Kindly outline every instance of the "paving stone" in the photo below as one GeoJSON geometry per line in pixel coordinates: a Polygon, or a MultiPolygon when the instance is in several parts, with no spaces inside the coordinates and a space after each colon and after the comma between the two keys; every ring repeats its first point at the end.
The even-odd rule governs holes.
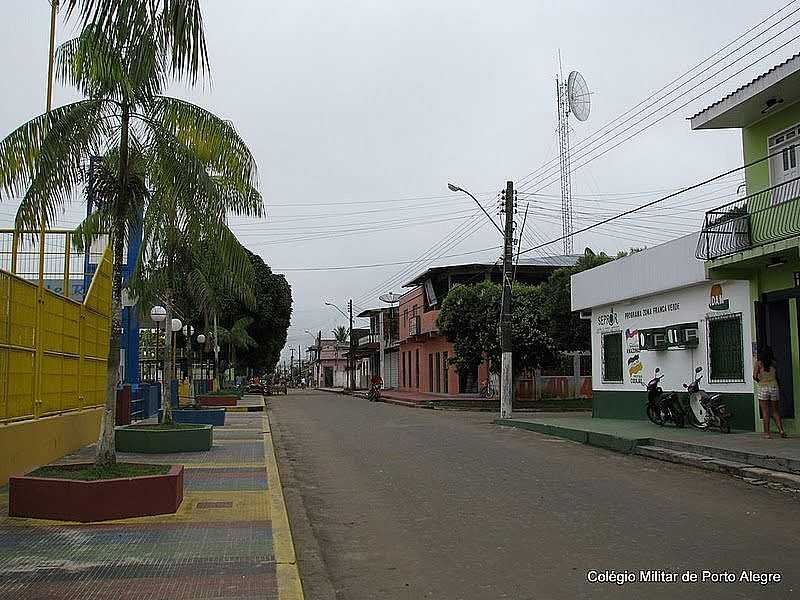
{"type": "MultiPolygon", "coordinates": [[[[177,514],[90,524],[64,523],[0,517],[0,598],[19,600],[66,598],[73,600],[137,600],[145,598],[179,600],[249,600],[278,598],[272,527],[269,517],[268,485],[262,436],[263,414],[243,413],[230,423],[241,435],[230,435],[227,443],[216,444],[209,452],[170,454],[119,454],[120,461],[184,464],[184,500],[177,514]]],[[[61,461],[66,463],[91,461],[94,448],[85,448],[61,461]]],[[[0,503],[7,507],[7,488],[0,491],[0,503]]]]}

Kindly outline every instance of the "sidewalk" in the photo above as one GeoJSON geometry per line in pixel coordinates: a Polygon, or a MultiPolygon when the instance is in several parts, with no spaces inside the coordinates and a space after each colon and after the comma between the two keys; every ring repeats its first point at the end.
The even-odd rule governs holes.
{"type": "Polygon", "coordinates": [[[566,414],[551,414],[553,415],[495,420],[496,424],[530,430],[617,451],[636,454],[728,473],[744,477],[769,476],[764,470],[796,474],[783,479],[794,481],[800,489],[800,437],[764,439],[759,433],[736,431],[730,434],[723,434],[717,431],[701,431],[691,428],[659,427],[645,420],[604,419],[566,414]]]}
{"type": "MultiPolygon", "coordinates": [[[[184,464],[184,498],[178,513],[89,524],[7,518],[8,488],[0,488],[0,580],[0,598],[30,599],[59,598],[103,600],[166,599],[249,599],[303,600],[266,412],[228,413],[225,427],[214,427],[214,446],[207,452],[171,454],[118,454],[118,461],[184,464]]],[[[87,447],[59,461],[63,463],[92,461],[94,447],[87,447]]]]}

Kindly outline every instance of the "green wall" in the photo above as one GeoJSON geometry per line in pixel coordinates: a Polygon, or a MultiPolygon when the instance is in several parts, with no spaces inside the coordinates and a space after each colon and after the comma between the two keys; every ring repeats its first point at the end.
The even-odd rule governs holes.
{"type": "MultiPolygon", "coordinates": [[[[593,406],[592,416],[598,418],[641,419],[647,419],[646,411],[647,395],[645,391],[621,391],[593,390],[592,402],[593,406]]],[[[732,427],[735,429],[751,431],[755,431],[754,395],[750,393],[723,393],[724,400],[733,413],[732,427]]]]}
{"type": "MultiPolygon", "coordinates": [[[[767,141],[769,137],[800,122],[800,103],[796,103],[753,125],[742,129],[743,152],[745,163],[750,163],[768,155],[767,141]]],[[[796,233],[798,224],[800,224],[800,202],[785,202],[770,209],[759,212],[753,216],[751,221],[752,241],[756,244],[775,239],[781,239],[792,233],[796,233]]],[[[769,169],[769,161],[763,161],[746,169],[747,195],[753,194],[770,186],[769,169]]],[[[763,194],[750,199],[748,211],[752,214],[770,206],[770,194],[763,194]]],[[[797,154],[800,161],[800,148],[797,154]]]]}

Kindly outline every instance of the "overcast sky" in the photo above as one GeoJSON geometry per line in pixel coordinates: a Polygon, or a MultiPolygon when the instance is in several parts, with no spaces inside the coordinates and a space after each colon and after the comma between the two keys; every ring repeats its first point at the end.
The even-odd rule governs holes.
{"type": "MultiPolygon", "coordinates": [[[[664,100],[679,99],[627,131],[657,106],[623,120],[604,146],[579,146],[587,137],[785,5],[787,0],[632,1],[428,0],[322,1],[204,0],[203,7],[213,73],[212,81],[196,89],[174,91],[234,122],[256,156],[269,217],[261,221],[232,220],[238,237],[278,272],[285,272],[293,290],[294,310],[289,346],[311,342],[304,329],[327,331],[345,321],[324,300],[344,306],[352,296],[359,310],[376,305],[379,292],[396,291],[414,274],[433,263],[497,258],[496,250],[447,259],[448,255],[495,246],[498,236],[491,226],[471,226],[475,207],[467,197],[447,193],[448,180],[473,191],[494,211],[494,197],[508,178],[544,195],[520,197],[533,202],[526,229],[532,240],[552,240],[560,235],[558,176],[539,179],[528,175],[556,155],[555,78],[560,47],[564,73],[580,69],[592,90],[592,112],[588,122],[571,121],[577,166],[674,109],[675,113],[574,172],[575,222],[579,226],[742,164],[738,131],[692,132],[685,118],[799,50],[797,41],[769,53],[800,33],[800,25],[768,41],[798,19],[792,16],[664,100]],[[332,271],[310,271],[298,269],[404,262],[416,259],[446,238],[426,260],[415,264],[332,271]],[[692,91],[686,91],[755,47],[755,51],[692,91]],[[715,88],[708,89],[745,67],[744,71],[715,88]]],[[[3,0],[0,34],[0,75],[5,87],[0,102],[0,137],[44,110],[49,2],[45,0],[3,0]]],[[[576,238],[577,252],[587,246],[612,252],[632,246],[653,245],[700,227],[704,208],[723,204],[735,191],[741,177],[733,176],[703,191],[665,203],[664,207],[576,238]]],[[[0,207],[0,226],[10,225],[16,205],[9,201],[0,207]]],[[[63,226],[76,224],[85,208],[77,204],[64,215],[63,226]]],[[[57,86],[55,105],[75,99],[75,91],[57,86]]],[[[795,4],[749,36],[753,37],[800,5],[795,4]]],[[[59,42],[75,32],[60,23],[59,42]]],[[[544,251],[561,254],[560,243],[544,251]]]]}

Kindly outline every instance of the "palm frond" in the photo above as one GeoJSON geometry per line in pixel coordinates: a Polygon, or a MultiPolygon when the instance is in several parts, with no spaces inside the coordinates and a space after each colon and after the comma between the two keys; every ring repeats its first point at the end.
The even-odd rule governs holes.
{"type": "Polygon", "coordinates": [[[95,0],[65,0],[67,19],[76,15],[83,27],[97,27],[104,31],[111,32],[119,39],[135,39],[147,35],[155,35],[167,50],[171,71],[176,77],[188,79],[192,83],[196,82],[199,76],[208,74],[209,68],[208,55],[199,0],[149,0],[145,1],[95,0]]]}

